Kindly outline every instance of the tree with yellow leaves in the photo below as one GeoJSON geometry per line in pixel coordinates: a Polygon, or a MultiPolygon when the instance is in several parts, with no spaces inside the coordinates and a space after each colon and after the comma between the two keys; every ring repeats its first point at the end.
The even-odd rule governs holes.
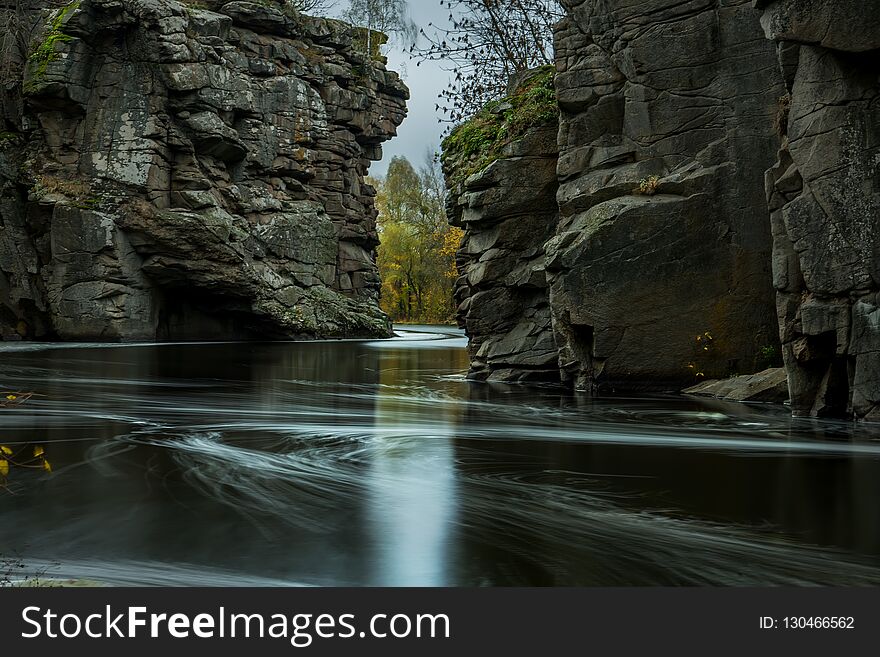
{"type": "Polygon", "coordinates": [[[461,242],[462,230],[448,225],[445,213],[445,186],[435,157],[431,157],[419,173],[405,157],[394,157],[384,179],[370,181],[377,189],[377,206],[379,210],[379,231],[381,242],[378,255],[378,265],[383,282],[381,304],[384,311],[396,322],[419,323],[445,323],[452,320],[455,308],[452,293],[456,275],[455,254],[461,242]]]}

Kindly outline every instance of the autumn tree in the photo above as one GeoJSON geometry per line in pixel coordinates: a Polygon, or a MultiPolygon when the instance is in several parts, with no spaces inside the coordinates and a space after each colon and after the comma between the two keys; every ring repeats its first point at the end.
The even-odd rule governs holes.
{"type": "Polygon", "coordinates": [[[420,31],[424,44],[412,47],[412,53],[420,61],[438,61],[453,74],[448,88],[442,92],[437,108],[445,113],[450,122],[458,122],[476,114],[487,102],[504,97],[510,78],[517,73],[553,63],[553,26],[564,16],[559,0],[440,0],[440,5],[449,8],[448,26],[429,25],[420,31]]]}
{"type": "Polygon", "coordinates": [[[461,230],[448,225],[445,214],[445,188],[436,157],[431,156],[418,173],[405,157],[392,158],[386,178],[374,182],[378,190],[379,228],[382,243],[379,250],[378,263],[383,282],[382,293],[382,307],[395,321],[406,322],[441,323],[450,321],[454,313],[452,289],[456,275],[455,254],[462,237],[461,230]]]}

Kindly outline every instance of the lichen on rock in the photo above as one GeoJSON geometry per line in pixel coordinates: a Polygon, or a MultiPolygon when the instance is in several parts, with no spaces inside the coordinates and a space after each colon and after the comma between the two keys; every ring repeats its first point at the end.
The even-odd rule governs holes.
{"type": "Polygon", "coordinates": [[[775,42],[785,76],[789,106],[783,128],[786,137],[775,164],[767,173],[766,187],[773,232],[773,274],[783,352],[791,390],[791,407],[796,415],[851,417],[880,421],[880,165],[880,56],[880,3],[848,0],[837,3],[806,2],[802,0],[756,0],[767,37],[775,42]]]}
{"type": "Polygon", "coordinates": [[[0,140],[0,337],[123,340],[254,337],[277,338],[388,336],[391,324],[378,307],[379,278],[374,259],[377,244],[375,192],[364,180],[371,160],[381,159],[381,143],[393,137],[406,114],[407,88],[381,61],[361,55],[353,43],[357,31],[340,21],[309,17],[270,4],[212,1],[192,6],[173,0],[82,0],[47,14],[43,36],[25,68],[22,97],[3,103],[3,130],[16,138],[0,140]]]}

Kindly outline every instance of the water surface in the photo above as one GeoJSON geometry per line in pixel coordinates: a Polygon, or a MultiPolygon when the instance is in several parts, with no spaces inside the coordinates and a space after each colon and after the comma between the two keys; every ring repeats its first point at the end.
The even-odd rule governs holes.
{"type": "Polygon", "coordinates": [[[36,396],[23,406],[0,410],[0,444],[42,444],[55,471],[51,475],[12,469],[7,493],[0,491],[0,554],[21,556],[29,571],[116,584],[211,585],[676,585],[880,584],[880,429],[791,418],[783,407],[733,404],[673,396],[591,399],[555,388],[467,383],[465,340],[455,328],[412,327],[390,341],[140,345],[0,344],[0,388],[35,391],[36,396]]]}

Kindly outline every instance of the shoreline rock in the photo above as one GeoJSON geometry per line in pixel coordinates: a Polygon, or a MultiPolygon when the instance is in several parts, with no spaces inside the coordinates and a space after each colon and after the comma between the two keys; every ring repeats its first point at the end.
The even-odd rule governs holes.
{"type": "Polygon", "coordinates": [[[789,401],[789,394],[787,374],[784,368],[772,368],[750,375],[744,375],[721,380],[712,380],[706,381],[682,391],[684,394],[716,398],[727,401],[748,402],[761,402],[782,404],[789,401]]]}
{"type": "Polygon", "coordinates": [[[382,337],[390,336],[390,322],[378,307],[379,278],[374,259],[377,245],[375,190],[364,181],[370,161],[381,159],[381,143],[393,137],[405,116],[408,90],[396,74],[358,52],[353,43],[356,31],[341,21],[315,18],[252,2],[211,2],[207,10],[171,0],[81,0],[48,15],[41,44],[26,64],[22,97],[5,99],[2,116],[9,138],[0,141],[0,339],[50,339],[96,341],[382,337]]]}

